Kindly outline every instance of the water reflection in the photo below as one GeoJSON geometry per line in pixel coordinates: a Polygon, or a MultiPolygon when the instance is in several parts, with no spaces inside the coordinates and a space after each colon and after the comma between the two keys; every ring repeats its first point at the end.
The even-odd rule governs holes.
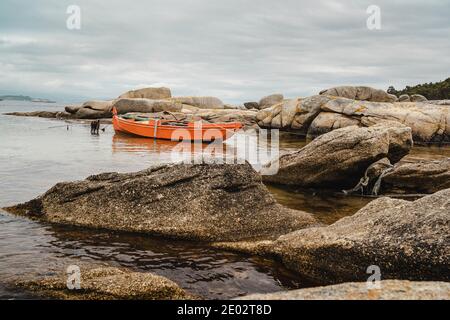
{"type": "Polygon", "coordinates": [[[295,188],[288,188],[272,185],[268,185],[268,188],[278,202],[292,209],[303,210],[311,213],[321,222],[329,225],[346,216],[352,215],[371,201],[373,200],[373,198],[354,196],[347,196],[339,192],[328,190],[319,190],[295,188]]]}
{"type": "MultiPolygon", "coordinates": [[[[29,297],[23,293],[4,288],[4,283],[19,277],[25,277],[35,274],[46,275],[78,261],[93,262],[104,262],[157,273],[174,280],[193,293],[213,298],[238,296],[246,293],[279,291],[283,289],[307,286],[307,282],[292,274],[275,262],[258,258],[217,251],[189,243],[162,241],[146,237],[52,226],[8,215],[0,210],[0,298],[29,297]]],[[[69,130],[58,121],[48,119],[13,117],[0,115],[0,207],[26,201],[49,189],[57,182],[82,179],[91,174],[110,171],[128,172],[141,170],[155,164],[171,162],[171,154],[178,142],[162,141],[114,134],[111,126],[98,136],[89,135],[89,125],[72,124],[69,130]]],[[[313,213],[324,223],[331,223],[342,217],[352,214],[371,200],[367,198],[349,197],[330,192],[320,192],[312,190],[286,189],[270,186],[270,190],[281,204],[313,213]]],[[[432,159],[450,157],[450,148],[424,147],[415,147],[406,159],[432,159]]],[[[280,153],[295,151],[306,145],[307,140],[291,137],[280,140],[280,153]]],[[[47,106],[26,104],[7,106],[1,101],[2,112],[44,110],[47,106]]],[[[224,153],[235,153],[237,140],[240,134],[224,144],[224,153]]],[[[48,106],[49,110],[61,110],[62,106],[48,106]]],[[[263,147],[256,143],[256,151],[263,147]]]]}
{"type": "Polygon", "coordinates": [[[214,250],[195,243],[176,241],[166,241],[139,235],[90,230],[32,222],[5,214],[0,216],[0,239],[2,250],[0,257],[0,298],[25,298],[27,293],[2,289],[2,285],[19,277],[29,278],[52,275],[65,269],[68,265],[81,262],[89,264],[107,263],[108,265],[123,266],[139,271],[147,271],[168,277],[190,292],[207,298],[229,298],[257,292],[271,292],[308,286],[312,285],[275,262],[257,257],[247,256],[214,250]]]}

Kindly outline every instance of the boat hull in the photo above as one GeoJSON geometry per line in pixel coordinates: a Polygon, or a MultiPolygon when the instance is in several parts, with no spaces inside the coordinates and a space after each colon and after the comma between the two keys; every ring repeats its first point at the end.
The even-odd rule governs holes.
{"type": "Polygon", "coordinates": [[[184,125],[171,125],[169,121],[154,120],[144,121],[136,121],[132,119],[123,119],[116,115],[113,115],[113,126],[115,131],[148,138],[169,140],[174,141],[195,141],[210,142],[220,140],[225,140],[233,136],[238,130],[242,128],[242,124],[237,122],[232,123],[214,124],[202,124],[201,122],[191,123],[184,125]]]}

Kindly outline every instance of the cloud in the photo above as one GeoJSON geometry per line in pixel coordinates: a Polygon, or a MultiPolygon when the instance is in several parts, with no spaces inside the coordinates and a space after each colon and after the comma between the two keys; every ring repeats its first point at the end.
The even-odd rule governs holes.
{"type": "Polygon", "coordinates": [[[399,87],[448,78],[450,67],[450,20],[450,1],[395,1],[381,0],[376,3],[381,8],[382,29],[371,31],[366,28],[367,8],[373,1],[356,1],[240,0],[219,1],[205,0],[101,1],[74,0],[69,1],[51,0],[46,1],[2,0],[0,7],[0,93],[21,93],[67,100],[81,100],[89,98],[112,98],[131,88],[162,85],[170,87],[175,95],[216,95],[228,102],[241,102],[258,99],[264,95],[280,91],[289,97],[311,95],[326,87],[343,84],[364,84],[386,89],[391,84],[399,87]],[[81,30],[66,29],[67,7],[75,3],[81,7],[81,30]]]}

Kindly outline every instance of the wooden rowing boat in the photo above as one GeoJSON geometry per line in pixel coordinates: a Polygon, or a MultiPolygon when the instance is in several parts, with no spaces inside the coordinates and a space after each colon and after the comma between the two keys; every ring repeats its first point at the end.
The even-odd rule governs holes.
{"type": "Polygon", "coordinates": [[[155,119],[139,117],[132,118],[119,116],[114,107],[113,112],[113,126],[115,131],[143,137],[176,141],[195,141],[210,142],[218,140],[225,140],[233,136],[238,130],[242,128],[242,124],[238,122],[222,123],[187,122],[155,119]]]}

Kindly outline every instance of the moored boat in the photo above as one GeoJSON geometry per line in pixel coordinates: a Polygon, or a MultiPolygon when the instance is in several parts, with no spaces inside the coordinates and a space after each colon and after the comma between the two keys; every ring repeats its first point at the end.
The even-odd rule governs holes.
{"type": "Polygon", "coordinates": [[[242,124],[238,122],[222,123],[202,123],[201,121],[193,122],[187,122],[175,120],[165,120],[141,117],[126,117],[118,115],[116,110],[113,108],[113,126],[115,131],[143,137],[176,141],[200,141],[204,142],[223,141],[233,136],[238,130],[242,128],[242,124]]]}

